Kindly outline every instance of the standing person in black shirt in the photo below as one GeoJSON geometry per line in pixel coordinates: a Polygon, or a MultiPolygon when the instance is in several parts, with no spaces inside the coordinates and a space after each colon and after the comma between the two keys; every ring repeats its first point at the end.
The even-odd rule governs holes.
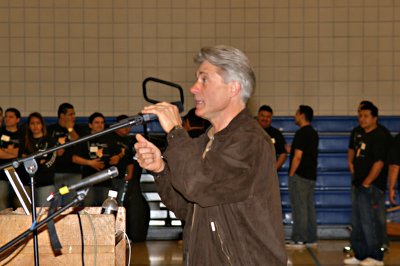
{"type": "MultiPolygon", "coordinates": [[[[5,112],[4,122],[5,126],[0,129],[0,165],[6,164],[17,158],[19,149],[23,138],[23,135],[19,129],[18,126],[21,116],[20,111],[15,108],[8,108],[5,112]]],[[[15,195],[12,188],[4,171],[0,171],[0,210],[5,208],[12,207],[12,202],[15,195]]]]}
{"type": "MultiPolygon", "coordinates": [[[[364,133],[364,129],[360,126],[360,120],[358,125],[352,129],[350,136],[348,150],[348,164],[349,170],[352,175],[354,174],[354,169],[353,162],[355,155],[356,143],[359,143],[364,133]]],[[[384,126],[378,123],[378,127],[380,127],[384,132],[387,139],[391,140],[392,138],[390,131],[384,126]]],[[[361,109],[360,108],[365,104],[373,104],[372,102],[367,100],[364,100],[359,103],[358,110],[357,110],[359,121],[360,119],[360,113],[361,109]]],[[[385,171],[387,171],[386,168],[385,171]]]]}
{"type": "MultiPolygon", "coordinates": [[[[123,156],[123,154],[113,138],[108,135],[104,135],[91,139],[76,146],[74,155],[72,157],[73,162],[81,166],[82,177],[86,177],[96,173],[113,165],[117,165],[123,156]]],[[[102,202],[107,198],[107,194],[112,185],[111,179],[93,186],[90,190],[84,202],[85,206],[101,206],[102,202]]],[[[103,131],[105,127],[105,119],[102,113],[94,112],[89,118],[89,127],[91,131],[91,135],[103,131]]]]}
{"type": "Polygon", "coordinates": [[[285,162],[287,158],[286,150],[285,146],[286,142],[281,131],[271,126],[273,114],[273,111],[271,107],[266,105],[263,105],[259,108],[258,113],[257,120],[260,125],[266,132],[270,136],[272,141],[274,144],[276,154],[277,158],[276,167],[278,171],[285,162]]]}
{"type": "MultiPolygon", "coordinates": [[[[360,102],[357,111],[358,115],[359,125],[358,125],[352,129],[350,136],[348,150],[348,167],[351,174],[354,179],[354,160],[356,153],[356,148],[362,140],[364,134],[364,130],[361,126],[361,118],[360,114],[362,105],[373,105],[372,101],[364,100],[360,102]]],[[[381,209],[380,217],[380,221],[382,225],[382,228],[384,237],[382,246],[383,250],[387,250],[389,245],[389,239],[386,234],[386,209],[381,209]]],[[[389,130],[385,126],[381,125],[378,120],[377,126],[385,133],[385,138],[390,144],[393,138],[389,130]]],[[[388,166],[386,161],[382,170],[382,175],[387,176],[388,172],[388,166]]],[[[350,251],[352,247],[346,246],[345,249],[346,251],[350,251]]],[[[354,190],[353,192],[353,198],[354,196],[354,190]]]]}
{"type": "Polygon", "coordinates": [[[289,180],[289,193],[292,211],[293,224],[291,240],[286,247],[299,248],[304,248],[306,245],[315,247],[317,243],[317,232],[316,215],[314,199],[314,191],[317,174],[317,161],[319,136],[311,124],[313,117],[313,110],[310,106],[300,105],[295,116],[295,123],[301,128],[296,132],[291,146],[290,157],[289,180]]]}
{"type": "MultiPolygon", "coordinates": [[[[58,108],[57,114],[58,116],[58,123],[48,126],[47,131],[49,136],[57,143],[62,144],[76,140],[81,136],[84,135],[83,129],[75,124],[76,120],[75,111],[73,105],[69,103],[62,103],[58,108]]],[[[72,162],[72,157],[74,150],[72,147],[60,150],[56,163],[55,174],[55,183],[56,189],[66,185],[71,185],[77,183],[81,178],[80,166],[72,162]]],[[[75,191],[62,196],[62,205],[69,203],[75,195],[75,191]]]]}
{"type": "MultiPolygon", "coordinates": [[[[389,172],[388,176],[389,182],[388,188],[389,186],[389,199],[391,203],[395,205],[397,204],[396,199],[396,194],[395,190],[400,168],[400,134],[399,132],[394,139],[393,144],[390,149],[388,162],[389,164],[389,172]]],[[[398,188],[400,192],[400,185],[398,188]]]]}
{"type": "Polygon", "coordinates": [[[2,125],[3,121],[3,110],[1,106],[0,108],[0,128],[1,128],[3,124],[2,125]]]}
{"type": "Polygon", "coordinates": [[[383,260],[384,253],[381,248],[384,240],[384,232],[380,216],[384,207],[384,193],[386,186],[386,175],[382,170],[384,167],[390,143],[384,131],[377,123],[378,117],[378,108],[371,103],[364,103],[360,108],[359,118],[360,126],[365,131],[359,141],[355,145],[355,155],[353,160],[354,170],[353,184],[354,188],[354,194],[352,214],[352,220],[351,243],[355,256],[344,260],[344,264],[353,264],[358,263],[362,265],[384,265],[383,260]]]}
{"type": "MultiPolygon", "coordinates": [[[[19,155],[23,157],[39,151],[44,151],[55,146],[56,142],[51,138],[47,136],[44,120],[40,113],[35,112],[30,114],[28,118],[24,143],[19,151],[19,155]]],[[[35,201],[38,207],[39,206],[43,205],[46,201],[47,196],[49,196],[51,192],[55,191],[54,181],[55,167],[55,163],[57,155],[55,151],[37,159],[38,169],[34,176],[35,186],[35,201]]]]}

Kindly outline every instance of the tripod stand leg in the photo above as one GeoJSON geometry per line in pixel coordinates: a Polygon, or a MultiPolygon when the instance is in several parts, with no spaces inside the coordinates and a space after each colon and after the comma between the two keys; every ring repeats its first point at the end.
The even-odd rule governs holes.
{"type": "MultiPolygon", "coordinates": [[[[32,205],[31,203],[32,209],[31,208],[32,213],[32,220],[33,224],[37,219],[36,215],[35,193],[34,176],[34,175],[30,174],[30,185],[31,193],[32,205]]],[[[31,233],[33,233],[33,242],[34,254],[35,264],[33,265],[38,266],[39,264],[39,254],[38,237],[37,230],[35,230],[31,233]]]]}

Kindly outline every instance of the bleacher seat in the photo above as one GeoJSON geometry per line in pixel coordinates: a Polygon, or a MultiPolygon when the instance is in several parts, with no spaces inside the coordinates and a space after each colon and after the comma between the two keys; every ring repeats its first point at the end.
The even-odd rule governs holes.
{"type": "MultiPolygon", "coordinates": [[[[315,201],[317,212],[317,223],[321,225],[347,225],[351,223],[351,177],[347,167],[347,152],[350,132],[357,124],[357,116],[316,116],[313,120],[313,125],[318,132],[320,136],[318,162],[318,169],[315,193],[315,201]]],[[[153,178],[147,174],[142,174],[142,188],[151,208],[151,216],[154,225],[171,225],[174,221],[178,221],[173,214],[168,211],[165,206],[161,203],[158,195],[155,191],[155,187],[153,178]],[[163,219],[167,222],[160,223],[163,219]]],[[[288,195],[288,176],[289,158],[283,166],[279,173],[284,222],[286,224],[290,224],[291,210],[288,195]]],[[[299,128],[294,122],[293,116],[285,116],[281,117],[274,117],[273,126],[281,130],[288,144],[292,142],[295,133],[299,128]]],[[[145,128],[150,135],[155,135],[164,136],[164,133],[158,121],[156,120],[143,125],[132,126],[131,134],[143,133],[145,128]]],[[[394,134],[400,132],[400,117],[394,116],[381,116],[378,122],[386,127],[394,134]]],[[[88,117],[77,117],[77,124],[87,125],[88,121],[88,117]]],[[[46,125],[52,124],[58,121],[57,117],[45,117],[46,125]]],[[[111,125],[115,123],[115,117],[106,117],[106,124],[111,125]]],[[[21,120],[26,122],[26,117],[21,120]]]]}
{"type": "MultiPolygon", "coordinates": [[[[314,116],[312,123],[316,130],[320,133],[326,132],[335,133],[348,133],[358,124],[356,116],[314,116]]],[[[298,130],[298,126],[294,122],[294,118],[291,116],[281,116],[279,117],[274,117],[272,125],[280,130],[285,133],[294,132],[298,130]]],[[[392,133],[396,132],[400,132],[400,116],[379,116],[379,123],[385,126],[392,133]]]]}
{"type": "MultiPolygon", "coordinates": [[[[351,176],[349,172],[326,172],[322,171],[317,173],[317,179],[315,187],[316,190],[350,190],[351,186],[351,176]]],[[[288,172],[279,172],[280,185],[283,190],[288,187],[288,172]]]]}
{"type": "MultiPolygon", "coordinates": [[[[314,195],[315,199],[315,205],[318,210],[320,209],[331,208],[336,207],[334,208],[340,207],[351,208],[352,200],[351,191],[350,189],[347,191],[334,191],[320,190],[316,190],[314,195]]],[[[289,191],[281,189],[281,199],[283,207],[290,207],[289,191]]]]}
{"type": "MultiPolygon", "coordinates": [[[[321,153],[331,152],[336,153],[340,153],[346,151],[347,151],[349,141],[350,133],[346,134],[340,135],[331,134],[333,135],[320,135],[319,138],[318,152],[321,153]]],[[[290,145],[293,140],[294,136],[293,134],[291,135],[284,135],[287,144],[290,145]]]]}
{"type": "MultiPolygon", "coordinates": [[[[345,153],[319,153],[318,156],[318,163],[317,167],[318,171],[346,171],[348,170],[347,163],[347,152],[345,153]]],[[[282,166],[281,170],[279,171],[286,172],[287,172],[289,168],[289,158],[282,166]]]]}
{"type": "MultiPolygon", "coordinates": [[[[328,208],[324,209],[318,209],[317,212],[317,224],[320,225],[347,225],[351,224],[351,215],[352,211],[351,208],[328,208]]],[[[284,206],[283,211],[283,224],[288,225],[292,224],[291,212],[291,208],[285,208],[284,206]]]]}

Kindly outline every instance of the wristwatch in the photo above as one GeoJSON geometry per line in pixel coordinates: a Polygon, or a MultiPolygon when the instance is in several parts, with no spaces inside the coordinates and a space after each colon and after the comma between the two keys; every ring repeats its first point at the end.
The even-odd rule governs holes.
{"type": "Polygon", "coordinates": [[[169,134],[178,129],[182,129],[183,128],[182,125],[177,125],[173,127],[168,133],[169,134]]]}
{"type": "Polygon", "coordinates": [[[182,129],[184,128],[180,125],[177,125],[173,127],[167,134],[167,140],[169,141],[175,137],[175,134],[174,134],[176,130],[182,129]]]}

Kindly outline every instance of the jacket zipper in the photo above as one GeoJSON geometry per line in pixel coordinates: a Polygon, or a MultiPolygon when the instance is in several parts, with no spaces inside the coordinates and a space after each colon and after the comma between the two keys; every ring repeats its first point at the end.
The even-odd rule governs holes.
{"type": "Polygon", "coordinates": [[[225,248],[225,246],[221,236],[218,229],[216,222],[211,221],[211,228],[214,233],[216,232],[218,239],[220,243],[222,253],[224,254],[227,260],[229,265],[232,265],[231,259],[225,248]]]}

